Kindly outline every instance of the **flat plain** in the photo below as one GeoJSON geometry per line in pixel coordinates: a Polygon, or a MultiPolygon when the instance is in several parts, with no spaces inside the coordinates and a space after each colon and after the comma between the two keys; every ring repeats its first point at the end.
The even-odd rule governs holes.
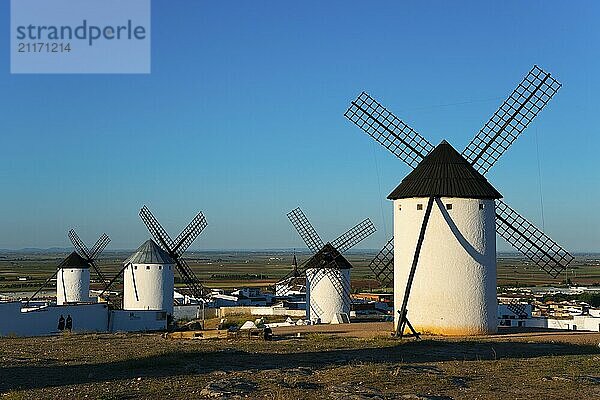
{"type": "MultiPolygon", "coordinates": [[[[186,257],[191,267],[199,278],[207,287],[229,289],[250,286],[268,287],[291,271],[292,251],[272,250],[260,251],[214,251],[190,252],[186,257]]],[[[576,254],[575,259],[564,273],[554,279],[519,255],[499,253],[498,258],[498,284],[506,286],[551,285],[559,285],[568,282],[580,285],[600,285],[600,253],[576,254]]],[[[34,291],[55,271],[58,264],[68,253],[64,251],[0,251],[0,293],[25,293],[34,291]]],[[[376,251],[362,250],[347,253],[347,257],[354,267],[351,274],[353,291],[382,290],[368,267],[370,261],[375,255],[376,251]]],[[[122,267],[122,261],[130,255],[132,251],[107,251],[99,261],[101,269],[106,276],[112,278],[122,267]]],[[[308,253],[298,252],[297,256],[300,263],[309,257],[308,253]]],[[[50,281],[45,293],[52,294],[55,281],[50,281]]],[[[101,289],[102,285],[97,282],[92,284],[92,288],[101,289]]],[[[92,273],[91,278],[95,280],[96,276],[92,273]]],[[[181,282],[176,281],[176,285],[181,286],[181,282]]],[[[118,282],[115,289],[120,287],[118,282]]]]}

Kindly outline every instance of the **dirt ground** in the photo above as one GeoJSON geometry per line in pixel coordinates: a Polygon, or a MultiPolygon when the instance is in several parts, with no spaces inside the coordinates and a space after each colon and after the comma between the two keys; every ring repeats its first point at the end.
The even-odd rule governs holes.
{"type": "Polygon", "coordinates": [[[407,340],[400,341],[390,338],[391,324],[372,324],[279,328],[275,330],[276,340],[269,342],[257,340],[167,340],[159,334],[133,334],[69,335],[40,338],[0,338],[0,399],[149,399],[156,398],[187,399],[197,398],[228,399],[248,398],[265,399],[517,399],[600,399],[600,334],[576,332],[518,332],[504,331],[497,335],[479,338],[457,338],[425,337],[421,341],[407,340]]]}
{"type": "MultiPolygon", "coordinates": [[[[459,340],[498,341],[548,341],[569,343],[573,344],[594,345],[600,343],[600,333],[579,331],[578,332],[557,330],[537,330],[529,328],[500,328],[498,335],[491,335],[480,337],[461,337],[427,336],[426,338],[430,340],[444,340],[448,341],[459,340]]],[[[293,336],[298,333],[302,335],[311,334],[321,334],[338,336],[342,337],[365,338],[387,338],[391,336],[394,329],[393,323],[389,322],[372,322],[368,323],[338,324],[302,326],[280,327],[274,329],[274,334],[282,336],[293,336]]]]}

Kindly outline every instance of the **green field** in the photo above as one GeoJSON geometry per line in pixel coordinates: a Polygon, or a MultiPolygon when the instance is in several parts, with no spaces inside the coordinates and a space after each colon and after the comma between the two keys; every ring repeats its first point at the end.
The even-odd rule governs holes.
{"type": "MultiPolygon", "coordinates": [[[[207,251],[190,253],[187,257],[190,266],[206,286],[217,288],[234,288],[244,286],[253,286],[268,287],[291,271],[291,253],[278,251],[234,252],[207,251]]],[[[500,254],[498,258],[498,284],[518,286],[541,285],[563,285],[567,279],[573,284],[588,285],[600,285],[600,254],[578,254],[565,273],[553,279],[535,266],[530,265],[522,256],[500,254]]],[[[68,253],[62,252],[0,252],[0,292],[33,292],[55,271],[56,267],[68,253]],[[27,278],[22,282],[17,278],[27,278]]],[[[366,251],[350,253],[347,257],[354,266],[352,273],[352,285],[355,292],[375,289],[379,287],[367,265],[376,253],[366,251]]],[[[99,263],[104,274],[108,277],[112,277],[120,270],[122,261],[132,252],[129,251],[106,252],[99,263]]],[[[309,254],[297,254],[300,262],[307,258],[309,254]]],[[[99,282],[93,282],[92,287],[98,288],[102,286],[99,282]]],[[[51,293],[54,282],[50,282],[48,289],[51,293]]],[[[96,277],[92,272],[92,280],[96,281],[96,277]]],[[[118,280],[115,289],[119,288],[118,280]]],[[[419,273],[427,273],[421,269],[419,273]]]]}

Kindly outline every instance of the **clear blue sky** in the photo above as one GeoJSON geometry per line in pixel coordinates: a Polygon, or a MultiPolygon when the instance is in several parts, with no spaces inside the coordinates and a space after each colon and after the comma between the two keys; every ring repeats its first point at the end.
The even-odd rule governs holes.
{"type": "MultiPolygon", "coordinates": [[[[300,204],[325,239],[331,239],[364,217],[372,218],[379,230],[363,247],[378,248],[391,236],[391,203],[384,199],[410,169],[342,117],[347,103],[365,89],[435,144],[445,138],[461,151],[535,62],[561,80],[564,88],[487,176],[511,205],[541,228],[540,185],[542,189],[546,232],[573,251],[600,250],[599,172],[600,58],[599,2],[529,1],[473,2],[257,1],[216,2],[182,0],[153,2],[151,75],[9,75],[9,1],[1,1],[0,81],[1,143],[0,248],[67,246],[66,230],[74,226],[88,242],[105,230],[113,239],[112,248],[134,248],[149,235],[136,214],[147,203],[174,236],[199,209],[204,211],[210,224],[194,249],[303,247],[284,214],[300,204]],[[536,152],[537,133],[541,166],[540,181],[536,152]]],[[[499,249],[509,249],[499,240],[499,249]]]]}

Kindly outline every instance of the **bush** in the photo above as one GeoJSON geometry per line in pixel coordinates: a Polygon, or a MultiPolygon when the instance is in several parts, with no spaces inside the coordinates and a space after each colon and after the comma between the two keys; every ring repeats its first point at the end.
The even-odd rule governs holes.
{"type": "Polygon", "coordinates": [[[555,302],[568,301],[579,301],[584,302],[588,304],[592,307],[600,307],[600,293],[581,293],[583,294],[574,295],[558,294],[545,296],[543,299],[544,302],[551,301],[555,302]]]}

